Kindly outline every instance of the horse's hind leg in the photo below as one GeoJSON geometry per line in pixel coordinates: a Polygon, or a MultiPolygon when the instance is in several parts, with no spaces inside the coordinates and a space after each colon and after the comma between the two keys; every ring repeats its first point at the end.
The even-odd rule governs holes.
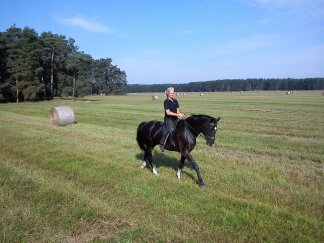
{"type": "Polygon", "coordinates": [[[144,157],[141,167],[141,169],[144,169],[147,165],[148,162],[151,167],[152,167],[152,162],[151,164],[150,158],[152,155],[152,154],[151,150],[144,150],[144,157]]]}
{"type": "MultiPolygon", "coordinates": [[[[157,176],[159,176],[159,175],[155,167],[154,168],[152,161],[153,163],[152,154],[152,150],[148,150],[150,151],[145,151],[144,157],[144,161],[142,165],[142,166],[148,162],[152,171],[153,174],[157,176]]],[[[143,169],[145,167],[144,165],[143,169]]]]}
{"type": "Polygon", "coordinates": [[[181,173],[184,166],[184,162],[186,158],[182,155],[181,154],[181,158],[180,162],[179,167],[176,174],[178,179],[182,178],[181,177],[181,173]]]}

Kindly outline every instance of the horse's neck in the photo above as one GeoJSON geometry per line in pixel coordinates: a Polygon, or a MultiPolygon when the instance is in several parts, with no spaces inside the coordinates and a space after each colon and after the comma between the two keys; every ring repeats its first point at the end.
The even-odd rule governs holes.
{"type": "Polygon", "coordinates": [[[201,131],[201,125],[202,125],[199,120],[192,118],[191,118],[187,120],[188,127],[191,129],[194,134],[194,135],[198,136],[198,135],[201,131]]]}

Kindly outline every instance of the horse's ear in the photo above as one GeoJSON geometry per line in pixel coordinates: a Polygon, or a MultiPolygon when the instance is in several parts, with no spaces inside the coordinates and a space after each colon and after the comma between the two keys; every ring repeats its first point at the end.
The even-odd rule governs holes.
{"type": "Polygon", "coordinates": [[[222,118],[220,117],[216,119],[216,123],[217,122],[222,118]]]}

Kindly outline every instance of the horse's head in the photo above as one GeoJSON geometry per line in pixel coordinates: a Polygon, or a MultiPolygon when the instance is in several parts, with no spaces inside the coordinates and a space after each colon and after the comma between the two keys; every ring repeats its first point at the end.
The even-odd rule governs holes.
{"type": "Polygon", "coordinates": [[[209,119],[203,124],[202,128],[202,132],[205,138],[207,145],[211,146],[211,147],[215,144],[217,128],[218,124],[219,119],[220,121],[220,116],[219,118],[209,117],[209,119]]]}
{"type": "Polygon", "coordinates": [[[207,115],[193,115],[185,120],[189,123],[190,123],[190,126],[197,134],[202,133],[206,141],[207,145],[212,146],[215,144],[217,128],[220,117],[219,118],[215,118],[207,115]]]}

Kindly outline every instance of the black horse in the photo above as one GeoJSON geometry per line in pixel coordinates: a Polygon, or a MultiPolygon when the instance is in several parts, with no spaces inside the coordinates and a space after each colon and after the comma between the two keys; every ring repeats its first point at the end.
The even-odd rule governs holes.
{"type": "MultiPolygon", "coordinates": [[[[184,161],[187,159],[196,171],[198,178],[200,187],[204,189],[205,184],[202,178],[197,164],[190,153],[194,148],[196,144],[196,138],[201,132],[209,146],[214,146],[217,128],[217,124],[220,118],[216,118],[206,115],[193,115],[183,120],[179,120],[176,126],[174,133],[170,135],[165,145],[165,149],[172,151],[178,151],[181,155],[180,165],[177,172],[177,176],[180,180],[181,172],[184,166],[184,161]],[[174,143],[173,144],[169,141],[171,136],[173,136],[174,143]]],[[[137,131],[137,141],[139,146],[144,152],[144,161],[141,168],[144,168],[148,162],[153,173],[153,174],[158,175],[156,169],[152,163],[152,151],[155,146],[160,143],[162,137],[163,123],[159,121],[147,121],[139,124],[137,131]]]]}

